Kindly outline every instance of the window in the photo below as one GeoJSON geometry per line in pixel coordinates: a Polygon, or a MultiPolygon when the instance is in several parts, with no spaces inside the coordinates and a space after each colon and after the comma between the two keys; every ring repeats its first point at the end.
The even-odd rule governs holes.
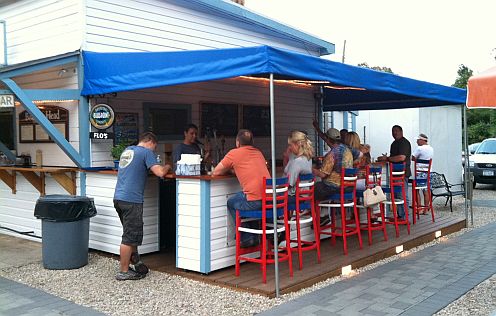
{"type": "Polygon", "coordinates": [[[157,136],[159,140],[172,140],[183,139],[183,131],[187,124],[191,123],[191,105],[184,105],[160,103],[147,103],[149,102],[143,104],[144,110],[144,122],[145,130],[153,132],[157,136]]]}
{"type": "Polygon", "coordinates": [[[0,141],[11,150],[15,150],[15,145],[14,122],[14,110],[9,110],[3,111],[3,109],[0,113],[0,126],[2,127],[2,131],[0,134],[0,141]]]}
{"type": "Polygon", "coordinates": [[[270,112],[270,107],[266,106],[243,106],[243,128],[251,130],[256,137],[266,137],[270,136],[271,131],[270,112]]]}
{"type": "Polygon", "coordinates": [[[206,103],[201,103],[200,135],[203,136],[211,132],[216,131],[216,136],[224,136],[229,137],[236,136],[238,129],[238,104],[206,103]]]}

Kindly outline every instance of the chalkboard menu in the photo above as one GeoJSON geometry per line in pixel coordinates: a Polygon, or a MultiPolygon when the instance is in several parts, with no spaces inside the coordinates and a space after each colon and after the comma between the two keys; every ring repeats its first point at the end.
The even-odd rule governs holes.
{"type": "MultiPolygon", "coordinates": [[[[22,111],[19,115],[19,143],[26,143],[53,142],[52,138],[48,134],[42,126],[38,124],[28,111],[22,111]]],[[[44,106],[38,108],[45,116],[62,135],[62,136],[68,140],[68,135],[69,113],[67,109],[56,106],[44,106]]]]}
{"type": "Polygon", "coordinates": [[[130,144],[134,143],[138,141],[139,134],[138,125],[138,113],[115,113],[115,121],[113,126],[115,138],[114,141],[115,144],[130,144]]]}
{"type": "Polygon", "coordinates": [[[238,104],[207,103],[201,103],[201,121],[200,126],[202,138],[206,133],[211,134],[215,129],[217,136],[236,136],[238,129],[238,104]]]}
{"type": "Polygon", "coordinates": [[[255,137],[266,136],[270,136],[270,126],[270,108],[267,106],[243,106],[243,118],[242,120],[243,124],[243,128],[251,130],[255,137]]]}

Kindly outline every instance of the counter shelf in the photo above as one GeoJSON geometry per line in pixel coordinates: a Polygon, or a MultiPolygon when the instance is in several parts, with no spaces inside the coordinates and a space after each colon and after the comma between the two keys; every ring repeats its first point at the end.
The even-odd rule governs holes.
{"type": "Polygon", "coordinates": [[[48,173],[61,186],[71,195],[76,195],[76,176],[77,168],[53,167],[37,167],[15,166],[0,166],[0,179],[10,187],[13,194],[16,194],[16,179],[17,173],[19,173],[38,190],[41,195],[45,196],[45,175],[48,173]]]}

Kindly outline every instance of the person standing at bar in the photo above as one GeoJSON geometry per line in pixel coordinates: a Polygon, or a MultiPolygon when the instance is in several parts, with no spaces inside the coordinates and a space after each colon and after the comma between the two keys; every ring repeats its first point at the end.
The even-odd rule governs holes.
{"type": "MultiPolygon", "coordinates": [[[[405,179],[404,178],[405,186],[405,191],[408,192],[408,180],[411,175],[411,171],[410,167],[411,163],[411,145],[409,141],[403,136],[403,132],[402,127],[398,125],[394,125],[392,128],[392,135],[394,140],[390,147],[390,157],[383,156],[378,160],[382,161],[386,161],[396,163],[400,163],[405,162],[406,166],[405,179]]],[[[405,212],[403,204],[398,205],[398,217],[401,219],[405,219],[405,212]]],[[[408,194],[406,194],[406,205],[409,205],[408,194]]]]}
{"type": "Polygon", "coordinates": [[[125,149],[120,158],[117,180],[114,196],[114,206],[117,212],[123,227],[123,233],[120,248],[120,271],[116,274],[115,278],[120,281],[127,280],[137,280],[145,277],[148,272],[148,267],[141,261],[137,248],[142,244],[143,236],[143,214],[144,190],[149,171],[159,177],[165,176],[171,169],[170,165],[160,165],[156,158],[154,151],[157,145],[157,138],[153,133],[147,132],[140,136],[139,143],[135,146],[130,146],[125,149]]]}
{"type": "MultiPolygon", "coordinates": [[[[422,133],[417,137],[416,143],[417,142],[418,147],[413,151],[412,156],[412,160],[420,159],[423,160],[429,160],[433,159],[434,151],[433,147],[428,144],[428,136],[422,133]]],[[[428,204],[428,200],[429,196],[428,191],[431,188],[426,188],[428,189],[423,189],[424,203],[423,207],[426,207],[428,204]]],[[[419,214],[427,215],[427,210],[425,209],[419,214]]],[[[417,200],[420,201],[420,192],[417,191],[417,200]]],[[[419,176],[425,175],[424,173],[419,176]]]]}
{"type": "Polygon", "coordinates": [[[182,143],[178,144],[178,146],[174,149],[173,154],[173,161],[174,167],[181,158],[181,154],[196,154],[201,155],[201,149],[199,143],[197,139],[198,131],[198,127],[194,124],[188,124],[184,130],[184,139],[182,143]]]}
{"type": "MultiPolygon", "coordinates": [[[[236,209],[247,210],[254,210],[262,208],[262,181],[263,177],[270,178],[265,159],[261,151],[253,146],[253,136],[252,132],[246,129],[240,129],[236,138],[236,148],[229,151],[222,160],[215,168],[213,172],[213,176],[223,175],[228,173],[233,170],[241,186],[242,191],[235,194],[230,197],[227,202],[228,210],[235,223],[236,213],[236,209]]],[[[241,248],[249,247],[257,245],[258,241],[253,234],[248,234],[241,232],[241,248]]],[[[259,222],[251,221],[249,224],[258,226],[253,228],[258,228],[259,222]]]]}

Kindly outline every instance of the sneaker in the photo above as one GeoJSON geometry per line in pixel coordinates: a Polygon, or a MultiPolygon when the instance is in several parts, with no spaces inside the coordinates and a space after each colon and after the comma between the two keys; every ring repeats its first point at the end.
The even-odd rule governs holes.
{"type": "Polygon", "coordinates": [[[138,273],[135,271],[130,269],[126,272],[118,272],[115,277],[117,281],[118,280],[120,281],[129,280],[138,280],[143,278],[146,276],[143,274],[138,273]]]}
{"type": "Polygon", "coordinates": [[[141,274],[146,275],[149,271],[148,267],[140,260],[140,256],[139,253],[135,252],[133,254],[132,252],[130,263],[131,261],[131,266],[134,271],[141,274]]]}

